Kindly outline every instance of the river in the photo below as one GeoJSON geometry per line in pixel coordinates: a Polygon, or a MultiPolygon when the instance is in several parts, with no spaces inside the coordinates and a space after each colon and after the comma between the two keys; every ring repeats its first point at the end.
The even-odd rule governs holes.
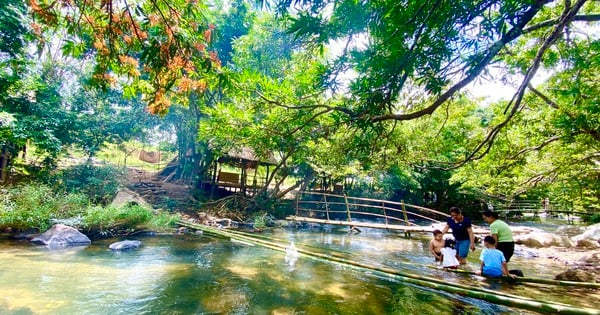
{"type": "MultiPolygon", "coordinates": [[[[335,263],[316,260],[303,256],[291,260],[282,252],[204,235],[186,234],[134,238],[143,241],[142,247],[134,251],[112,252],[107,245],[122,239],[95,240],[90,246],[57,250],[5,238],[0,240],[0,314],[280,314],[536,314],[532,312],[494,304],[480,300],[378,277],[373,274],[335,263]]],[[[578,306],[600,308],[600,299],[597,291],[526,285],[512,285],[483,281],[472,276],[447,273],[430,267],[432,260],[427,251],[428,236],[406,238],[390,232],[364,229],[363,233],[349,235],[345,229],[276,229],[264,232],[263,236],[325,252],[334,252],[347,258],[379,266],[385,266],[456,282],[485,287],[522,296],[538,297],[543,300],[567,303],[578,306]]],[[[561,270],[561,266],[537,265],[532,258],[516,256],[510,267],[522,269],[528,276],[550,278],[561,270]]],[[[475,269],[477,265],[479,250],[469,256],[469,264],[475,269]]]]}

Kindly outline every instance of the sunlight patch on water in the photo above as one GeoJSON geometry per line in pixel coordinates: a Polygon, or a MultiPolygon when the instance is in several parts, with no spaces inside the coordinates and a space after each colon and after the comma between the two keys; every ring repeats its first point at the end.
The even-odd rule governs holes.
{"type": "Polygon", "coordinates": [[[158,284],[163,276],[187,267],[176,264],[166,264],[158,259],[139,260],[123,262],[119,255],[105,255],[92,261],[80,255],[81,249],[68,249],[52,252],[40,247],[32,251],[26,250],[22,251],[0,252],[0,261],[11,261],[10,265],[4,265],[0,278],[0,296],[8,309],[27,308],[32,314],[51,314],[68,313],[75,314],[77,309],[110,309],[124,303],[152,296],[154,291],[159,289],[158,284]]]}
{"type": "Polygon", "coordinates": [[[241,291],[234,286],[223,285],[221,290],[218,296],[204,296],[201,301],[204,308],[208,313],[215,314],[229,314],[239,312],[248,308],[249,300],[250,300],[246,293],[241,291]]]}
{"type": "Polygon", "coordinates": [[[257,276],[260,272],[258,268],[251,267],[238,265],[229,265],[225,267],[225,269],[243,278],[250,279],[252,279],[257,276]]]}

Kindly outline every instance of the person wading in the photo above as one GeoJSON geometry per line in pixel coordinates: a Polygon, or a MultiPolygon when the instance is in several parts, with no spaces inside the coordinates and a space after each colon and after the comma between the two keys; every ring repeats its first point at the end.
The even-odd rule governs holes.
{"type": "Polygon", "coordinates": [[[475,251],[474,237],[471,220],[462,214],[462,210],[457,207],[451,207],[449,211],[451,216],[447,220],[446,225],[442,231],[445,235],[449,229],[452,229],[452,233],[456,241],[457,258],[461,265],[465,265],[469,250],[475,251]]]}
{"type": "Polygon", "coordinates": [[[496,240],[496,249],[500,250],[504,255],[506,262],[509,262],[514,253],[515,245],[513,238],[512,231],[507,223],[499,219],[498,213],[489,210],[482,213],[482,217],[485,222],[489,224],[491,236],[496,240]]]}

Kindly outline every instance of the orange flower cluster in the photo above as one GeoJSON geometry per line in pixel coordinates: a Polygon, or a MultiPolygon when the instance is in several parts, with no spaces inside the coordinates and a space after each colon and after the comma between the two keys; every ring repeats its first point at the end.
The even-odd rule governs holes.
{"type": "Polygon", "coordinates": [[[127,71],[128,75],[134,77],[139,77],[140,73],[138,69],[139,65],[139,64],[138,60],[132,57],[124,55],[119,55],[119,60],[124,67],[127,71]]]}
{"type": "Polygon", "coordinates": [[[42,7],[38,2],[37,0],[28,0],[28,3],[30,7],[34,13],[34,15],[45,23],[49,25],[56,25],[58,20],[58,18],[56,14],[53,10],[54,3],[49,6],[46,8],[42,8],[42,7]]]}
{"type": "MultiPolygon", "coordinates": [[[[207,88],[208,83],[205,78],[199,76],[197,67],[206,67],[205,62],[211,62],[208,71],[221,67],[221,61],[215,51],[208,51],[208,45],[212,41],[215,24],[206,25],[204,21],[190,18],[190,8],[179,10],[178,4],[173,6],[160,4],[146,8],[142,14],[130,4],[109,0],[27,0],[36,20],[31,25],[33,32],[41,38],[45,27],[58,25],[58,22],[78,23],[74,36],[80,35],[92,37],[91,48],[97,52],[98,72],[93,78],[102,86],[117,84],[117,75],[126,75],[133,78],[139,79],[141,71],[147,73],[152,83],[154,92],[146,91],[149,111],[156,114],[164,114],[171,105],[171,98],[174,93],[204,92],[207,88]],[[145,50],[153,50],[145,64],[134,56],[145,50]],[[115,67],[116,60],[121,64],[115,67]],[[152,35],[152,41],[148,40],[152,35]],[[155,53],[157,47],[159,52],[155,53]]],[[[198,0],[186,0],[195,4],[198,0]]]]}
{"type": "Polygon", "coordinates": [[[113,86],[115,85],[117,81],[115,77],[107,73],[98,73],[93,75],[93,78],[99,82],[100,82],[107,85],[113,86]]]}
{"type": "Polygon", "coordinates": [[[206,90],[207,86],[207,82],[204,80],[193,80],[187,77],[184,77],[178,80],[178,82],[177,87],[179,92],[183,93],[187,93],[191,91],[199,92],[200,93],[206,90]]]}
{"type": "Polygon", "coordinates": [[[171,105],[171,102],[169,98],[165,96],[165,90],[163,89],[159,89],[159,90],[155,92],[153,100],[149,103],[148,107],[148,111],[153,114],[162,114],[166,113],[166,112],[171,105]]]}

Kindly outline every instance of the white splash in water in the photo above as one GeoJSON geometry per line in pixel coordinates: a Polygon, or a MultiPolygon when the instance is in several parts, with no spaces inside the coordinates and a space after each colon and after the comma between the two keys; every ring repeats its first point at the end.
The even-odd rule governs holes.
{"type": "Polygon", "coordinates": [[[285,259],[285,263],[290,266],[293,267],[298,259],[299,255],[299,254],[295,246],[294,242],[291,242],[286,248],[286,254],[284,258],[285,259]]]}

